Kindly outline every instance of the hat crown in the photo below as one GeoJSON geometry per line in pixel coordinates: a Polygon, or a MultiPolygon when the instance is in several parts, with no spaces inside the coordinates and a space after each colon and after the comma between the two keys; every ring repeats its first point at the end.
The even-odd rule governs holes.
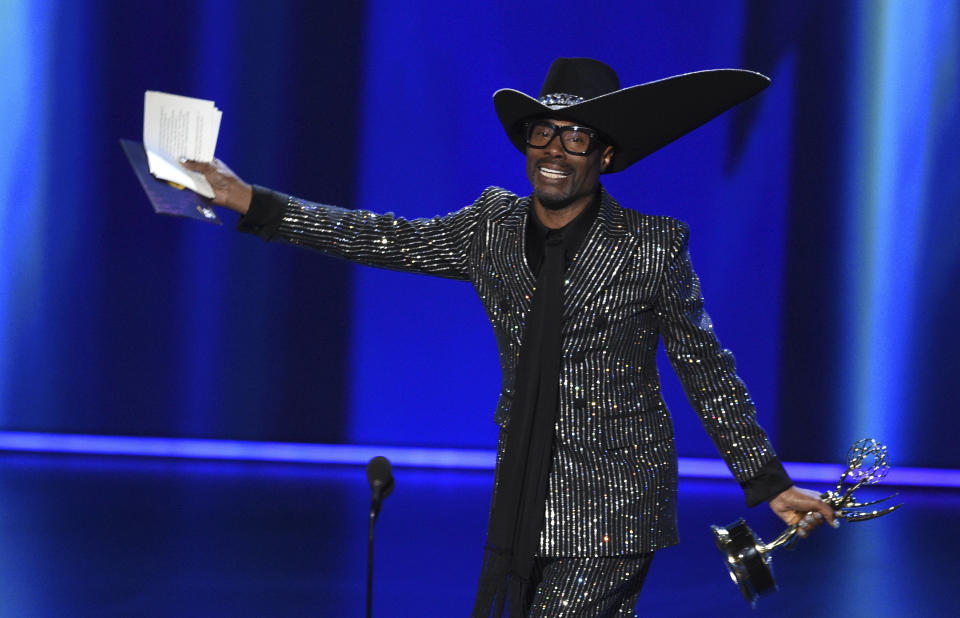
{"type": "Polygon", "coordinates": [[[556,58],[551,65],[540,92],[540,98],[560,93],[577,97],[587,100],[619,90],[620,86],[619,78],[613,69],[607,65],[597,60],[589,58],[556,58]]]}

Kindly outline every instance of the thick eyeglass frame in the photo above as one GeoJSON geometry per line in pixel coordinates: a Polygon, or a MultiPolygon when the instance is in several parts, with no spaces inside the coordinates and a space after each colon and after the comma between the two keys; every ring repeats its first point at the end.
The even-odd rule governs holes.
{"type": "Polygon", "coordinates": [[[525,121],[523,125],[524,129],[525,141],[528,147],[538,149],[544,149],[548,147],[553,140],[559,136],[561,145],[565,152],[572,155],[579,156],[588,156],[603,145],[603,141],[599,134],[596,130],[586,127],[575,125],[560,126],[542,119],[525,121]],[[589,135],[590,139],[590,143],[584,152],[579,152],[571,151],[567,146],[563,138],[563,134],[572,131],[577,131],[589,135]],[[539,125],[551,128],[553,133],[544,145],[538,146],[531,143],[530,139],[532,129],[539,125]]]}

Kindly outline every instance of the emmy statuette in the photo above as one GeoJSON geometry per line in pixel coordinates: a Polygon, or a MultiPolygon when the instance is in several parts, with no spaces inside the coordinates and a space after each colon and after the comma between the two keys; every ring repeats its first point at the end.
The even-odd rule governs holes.
{"type": "MultiPolygon", "coordinates": [[[[772,542],[765,544],[747,525],[743,518],[725,527],[711,526],[716,545],[723,555],[731,578],[739,588],[745,600],[754,608],[758,598],[777,589],[771,566],[771,552],[778,547],[795,545],[801,528],[799,524],[791,525],[772,542]]],[[[853,495],[856,490],[865,485],[876,483],[885,477],[889,468],[886,447],[871,438],[859,441],[850,447],[847,456],[847,468],[834,488],[822,494],[820,498],[834,509],[839,519],[854,522],[869,520],[888,514],[899,508],[901,504],[878,510],[864,510],[869,507],[892,498],[895,494],[871,502],[857,502],[853,495]]]]}

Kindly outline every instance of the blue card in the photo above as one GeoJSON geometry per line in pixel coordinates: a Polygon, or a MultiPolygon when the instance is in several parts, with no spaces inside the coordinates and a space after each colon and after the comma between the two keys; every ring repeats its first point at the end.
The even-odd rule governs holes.
{"type": "Polygon", "coordinates": [[[140,183],[148,197],[156,213],[174,216],[190,218],[217,224],[223,224],[216,214],[210,201],[188,189],[179,188],[165,181],[158,180],[150,174],[145,151],[142,143],[121,139],[120,143],[140,183]]]}

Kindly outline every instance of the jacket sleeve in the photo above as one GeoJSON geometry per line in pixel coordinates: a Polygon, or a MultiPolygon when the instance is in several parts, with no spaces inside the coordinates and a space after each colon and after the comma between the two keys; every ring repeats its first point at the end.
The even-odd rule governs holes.
{"type": "Polygon", "coordinates": [[[679,223],[662,278],[657,311],[665,350],[691,404],[698,413],[707,432],[736,479],[744,489],[747,503],[751,506],[771,498],[792,485],[777,457],[766,433],[757,422],[755,407],[742,380],[737,376],[734,358],[731,352],[721,347],[709,316],[705,311],[699,281],[692,268],[688,248],[689,229],[685,223],[679,223]]]}
{"type": "Polygon", "coordinates": [[[365,265],[463,280],[469,279],[468,255],[473,236],[485,213],[496,200],[490,199],[497,189],[489,187],[474,204],[444,216],[408,220],[390,213],[378,214],[364,210],[351,210],[307,201],[256,187],[250,211],[239,221],[238,230],[257,234],[268,241],[281,240],[365,265]]]}

